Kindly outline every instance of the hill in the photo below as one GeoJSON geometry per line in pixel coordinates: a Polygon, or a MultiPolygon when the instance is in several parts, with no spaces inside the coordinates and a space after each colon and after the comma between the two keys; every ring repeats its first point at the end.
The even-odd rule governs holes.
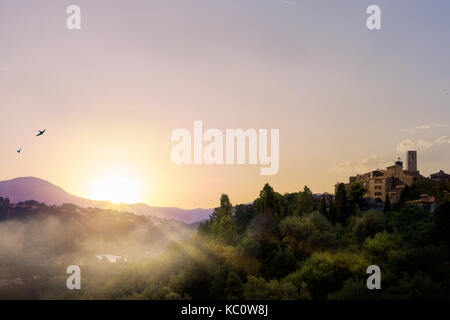
{"type": "Polygon", "coordinates": [[[61,205],[65,203],[70,203],[85,208],[116,209],[122,211],[132,212],[138,215],[152,216],[164,219],[173,219],[187,223],[195,223],[207,219],[214,209],[201,209],[201,208],[189,210],[173,207],[153,207],[144,203],[132,204],[116,204],[106,201],[97,201],[76,196],[69,193],[60,187],[41,179],[33,177],[21,177],[10,180],[0,181],[0,197],[9,198],[11,203],[16,203],[31,200],[35,200],[50,205],[61,205]]]}

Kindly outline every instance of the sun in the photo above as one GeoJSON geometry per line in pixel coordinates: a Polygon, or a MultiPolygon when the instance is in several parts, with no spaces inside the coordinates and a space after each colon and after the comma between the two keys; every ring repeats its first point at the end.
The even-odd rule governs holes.
{"type": "Polygon", "coordinates": [[[136,203],[140,201],[140,193],[139,188],[137,183],[130,178],[118,175],[109,175],[100,179],[93,185],[91,193],[91,198],[94,200],[105,200],[117,203],[136,203]]]}

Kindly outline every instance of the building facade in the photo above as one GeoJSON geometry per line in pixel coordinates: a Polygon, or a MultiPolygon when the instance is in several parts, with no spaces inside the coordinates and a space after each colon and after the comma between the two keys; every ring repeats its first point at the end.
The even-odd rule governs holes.
{"type": "Polygon", "coordinates": [[[385,200],[387,193],[389,195],[391,202],[395,203],[399,200],[402,190],[407,186],[411,186],[415,180],[422,177],[417,169],[417,151],[407,151],[407,168],[404,170],[402,161],[398,158],[394,165],[388,167],[384,170],[379,169],[363,174],[358,174],[349,178],[349,183],[345,185],[347,187],[356,182],[360,183],[365,187],[366,191],[365,197],[370,198],[378,202],[385,200]]]}
{"type": "Polygon", "coordinates": [[[445,173],[443,170],[441,170],[438,172],[430,175],[430,179],[439,183],[441,183],[450,182],[450,175],[445,173]]]}

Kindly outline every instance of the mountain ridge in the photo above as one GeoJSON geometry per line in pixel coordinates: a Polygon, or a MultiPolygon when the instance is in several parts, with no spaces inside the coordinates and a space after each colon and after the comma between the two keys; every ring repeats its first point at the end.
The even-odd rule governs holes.
{"type": "Polygon", "coordinates": [[[94,200],[80,197],[70,194],[62,188],[46,180],[30,176],[25,177],[20,177],[8,180],[0,181],[0,197],[9,198],[11,203],[16,203],[29,200],[35,200],[50,205],[61,205],[65,203],[71,203],[81,207],[88,207],[104,209],[105,208],[131,212],[138,215],[154,216],[159,218],[168,219],[173,219],[187,223],[195,223],[207,219],[213,210],[200,208],[194,209],[183,209],[175,207],[154,207],[142,202],[133,204],[116,204],[109,201],[94,200]]]}

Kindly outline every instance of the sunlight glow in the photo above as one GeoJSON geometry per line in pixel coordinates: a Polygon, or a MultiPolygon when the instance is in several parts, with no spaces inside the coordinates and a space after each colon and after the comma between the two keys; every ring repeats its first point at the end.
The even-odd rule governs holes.
{"type": "Polygon", "coordinates": [[[90,198],[96,200],[106,200],[117,203],[136,203],[140,201],[140,191],[137,183],[131,179],[123,176],[117,175],[110,175],[104,177],[96,182],[93,186],[90,198]]]}

